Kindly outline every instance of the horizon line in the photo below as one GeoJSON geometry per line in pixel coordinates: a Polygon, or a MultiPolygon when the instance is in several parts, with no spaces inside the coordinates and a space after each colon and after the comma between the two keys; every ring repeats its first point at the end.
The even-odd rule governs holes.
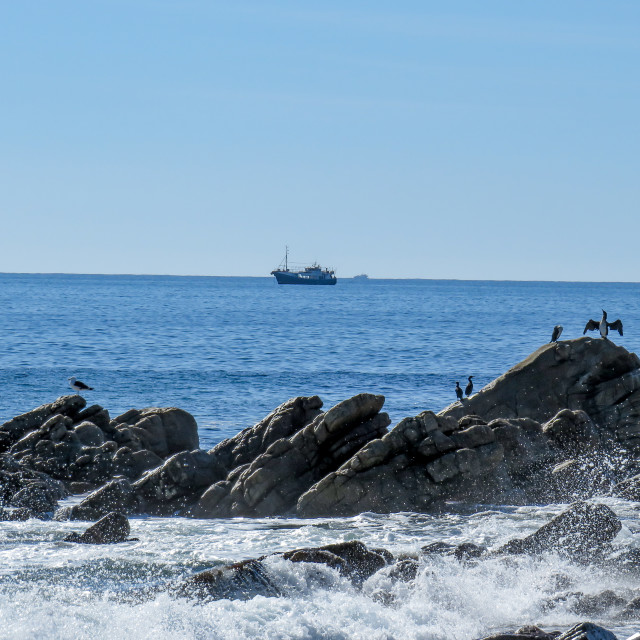
{"type": "MultiPolygon", "coordinates": [[[[118,277],[160,277],[183,278],[238,278],[271,279],[271,276],[231,275],[194,274],[146,273],[109,273],[59,272],[8,272],[0,271],[0,276],[10,275],[23,276],[95,276],[118,277]]],[[[382,280],[407,281],[458,282],[492,282],[551,283],[584,284],[588,283],[599,284],[637,284],[640,282],[631,280],[625,281],[589,280],[552,280],[542,279],[538,280],[528,279],[460,278],[437,278],[415,277],[374,277],[368,276],[367,281],[382,280]]],[[[337,280],[353,280],[357,276],[343,276],[337,280]]]]}

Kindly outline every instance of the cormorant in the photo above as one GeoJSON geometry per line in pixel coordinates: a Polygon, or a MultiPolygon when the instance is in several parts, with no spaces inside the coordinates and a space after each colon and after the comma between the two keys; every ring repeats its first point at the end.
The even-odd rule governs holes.
{"type": "Polygon", "coordinates": [[[558,339],[562,333],[563,329],[564,328],[560,325],[556,325],[553,330],[552,336],[551,338],[551,342],[557,342],[558,339]]]}
{"type": "Polygon", "coordinates": [[[456,381],[456,386],[455,390],[458,400],[462,401],[463,397],[463,391],[461,387],[459,385],[459,381],[456,381]]]}
{"type": "Polygon", "coordinates": [[[583,336],[588,331],[592,331],[598,329],[602,338],[606,339],[610,329],[618,331],[621,336],[623,335],[623,326],[621,320],[619,319],[611,323],[607,321],[607,312],[603,309],[603,314],[601,319],[599,322],[591,319],[587,323],[583,332],[583,336]]]}
{"type": "Polygon", "coordinates": [[[86,390],[93,390],[93,388],[78,380],[74,377],[68,378],[69,384],[71,388],[77,391],[86,390]]]}
{"type": "Polygon", "coordinates": [[[475,376],[469,376],[468,379],[468,383],[466,386],[465,390],[465,394],[467,397],[471,395],[473,389],[473,385],[472,378],[475,376]]]}

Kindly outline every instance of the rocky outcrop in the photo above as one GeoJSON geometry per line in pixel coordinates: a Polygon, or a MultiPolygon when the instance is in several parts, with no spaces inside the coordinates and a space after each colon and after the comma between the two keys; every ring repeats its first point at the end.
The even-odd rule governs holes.
{"type": "MultiPolygon", "coordinates": [[[[74,508],[64,511],[73,517],[102,516],[117,507],[127,513],[178,514],[204,518],[243,516],[255,517],[295,514],[305,517],[353,515],[365,511],[433,511],[443,509],[448,501],[521,504],[582,499],[610,491],[625,496],[638,495],[630,478],[640,471],[640,359],[606,339],[581,338],[545,345],[474,396],[455,403],[437,415],[427,410],[402,420],[389,432],[382,396],[364,393],[343,401],[323,414],[318,396],[294,398],[286,402],[254,426],[206,451],[198,449],[197,425],[189,414],[176,408],[131,410],[114,419],[97,404],[85,409],[83,399],[72,395],[13,419],[0,428],[0,445],[25,467],[61,480],[74,489],[99,488],[74,508]]],[[[34,500],[23,494],[19,505],[31,508],[34,500]]]]}
{"type": "Polygon", "coordinates": [[[403,510],[426,511],[440,510],[446,501],[486,502],[521,504],[543,501],[568,501],[604,493],[633,470],[636,444],[630,436],[632,423],[640,425],[640,362],[636,356],[607,340],[582,338],[546,345],[472,397],[452,405],[436,416],[428,411],[402,421],[383,438],[368,443],[334,473],[330,473],[299,498],[296,512],[304,517],[350,515],[365,511],[387,512],[403,510]]]}
{"type": "Polygon", "coordinates": [[[370,394],[360,394],[337,405],[325,413],[320,411],[323,402],[316,396],[290,399],[256,425],[221,443],[209,452],[198,450],[180,452],[133,483],[112,482],[88,496],[79,504],[60,513],[57,517],[85,518],[103,515],[116,507],[126,513],[147,513],[161,515],[180,513],[196,517],[263,516],[294,512],[298,498],[316,482],[337,468],[367,442],[384,434],[389,423],[388,415],[380,412],[385,398],[370,394]]]}
{"type": "Polygon", "coordinates": [[[26,413],[13,418],[0,426],[0,452],[6,451],[28,433],[38,429],[51,417],[57,415],[65,417],[74,417],[86,406],[86,402],[80,395],[71,395],[58,398],[55,402],[43,405],[26,413]]]}
{"type": "Polygon", "coordinates": [[[111,421],[107,410],[97,405],[86,408],[84,399],[76,394],[59,398],[54,402],[17,417],[0,426],[0,447],[25,466],[70,484],[83,483],[95,486],[104,483],[114,476],[121,475],[136,480],[147,470],[161,465],[166,458],[182,450],[198,448],[197,424],[190,414],[178,408],[131,410],[111,421]]]}
{"type": "Polygon", "coordinates": [[[300,496],[321,479],[339,467],[366,443],[384,433],[390,421],[387,414],[379,413],[384,403],[384,397],[370,394],[360,394],[338,404],[324,414],[320,414],[309,424],[291,436],[276,440],[250,463],[240,467],[225,480],[210,487],[191,512],[196,517],[259,516],[278,515],[293,512],[300,496]]]}
{"type": "MultiPolygon", "coordinates": [[[[583,411],[600,429],[598,437],[614,440],[629,448],[640,448],[640,358],[607,339],[585,337],[545,345],[471,397],[451,405],[441,413],[458,419],[470,413],[479,415],[488,421],[499,418],[528,418],[544,423],[564,409],[583,411]]],[[[591,433],[588,443],[592,445],[591,433]]]]}
{"type": "Polygon", "coordinates": [[[503,446],[496,442],[493,430],[485,424],[476,424],[460,430],[456,421],[447,417],[438,417],[427,411],[414,418],[404,419],[383,437],[369,442],[335,471],[325,476],[300,497],[297,504],[297,511],[300,516],[350,515],[363,511],[383,512],[424,509],[443,496],[449,496],[451,487],[463,477],[476,478],[488,474],[504,458],[503,446]]]}

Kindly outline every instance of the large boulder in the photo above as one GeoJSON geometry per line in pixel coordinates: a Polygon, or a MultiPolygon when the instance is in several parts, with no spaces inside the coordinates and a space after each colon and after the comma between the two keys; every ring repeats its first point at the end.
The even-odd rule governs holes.
{"type": "Polygon", "coordinates": [[[110,426],[114,433],[113,439],[121,446],[127,446],[134,450],[147,449],[159,456],[165,458],[181,451],[187,451],[199,448],[199,439],[196,421],[190,413],[178,408],[148,408],[143,410],[132,409],[111,421],[110,426]]]}
{"type": "MultiPolygon", "coordinates": [[[[474,395],[451,405],[442,411],[442,415],[458,418],[471,413],[479,415],[488,420],[503,418],[528,418],[543,423],[549,421],[562,410],[583,411],[599,428],[598,437],[618,442],[629,448],[640,448],[640,361],[636,355],[606,339],[584,337],[576,339],[546,344],[474,395]]],[[[549,426],[550,435],[557,436],[560,442],[569,442],[579,432],[587,438],[585,446],[592,447],[594,443],[593,433],[581,414],[577,417],[560,416],[568,419],[571,424],[549,426]]]]}
{"type": "Polygon", "coordinates": [[[149,472],[133,484],[133,488],[140,500],[141,507],[144,512],[156,515],[173,515],[179,510],[193,503],[217,478],[217,474],[211,458],[205,451],[199,450],[181,452],[169,458],[159,467],[149,472]]]}

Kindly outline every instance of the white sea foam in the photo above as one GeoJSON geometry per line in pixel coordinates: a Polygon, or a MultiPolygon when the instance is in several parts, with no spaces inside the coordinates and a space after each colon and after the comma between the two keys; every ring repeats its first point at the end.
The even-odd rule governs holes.
{"type": "MultiPolygon", "coordinates": [[[[637,576],[602,567],[576,565],[551,554],[542,558],[518,557],[461,563],[450,557],[422,556],[416,581],[409,583],[392,580],[384,570],[373,576],[359,589],[331,569],[320,565],[294,564],[275,556],[266,562],[271,577],[286,595],[278,598],[256,597],[249,600],[224,600],[202,603],[170,596],[165,590],[149,593],[148,587],[169,585],[203,569],[284,550],[358,538],[370,546],[383,546],[395,553],[416,553],[422,545],[439,540],[457,543],[467,541],[493,546],[530,532],[561,510],[562,506],[503,509],[486,509],[471,515],[451,514],[439,517],[414,514],[364,515],[347,519],[192,520],[163,518],[132,518],[132,535],[140,540],[109,546],[76,545],[61,541],[70,530],[81,531],[87,523],[40,522],[4,523],[0,531],[0,638],[154,638],[290,638],[470,640],[500,630],[514,630],[523,624],[537,624],[546,629],[564,629],[585,618],[573,612],[574,595],[550,608],[549,603],[561,595],[579,591],[593,595],[609,588],[629,599],[637,595],[637,576]]],[[[637,547],[638,504],[617,500],[607,500],[625,523],[616,544],[637,547]]],[[[605,617],[597,620],[624,638],[636,630],[632,624],[605,617]]]]}

